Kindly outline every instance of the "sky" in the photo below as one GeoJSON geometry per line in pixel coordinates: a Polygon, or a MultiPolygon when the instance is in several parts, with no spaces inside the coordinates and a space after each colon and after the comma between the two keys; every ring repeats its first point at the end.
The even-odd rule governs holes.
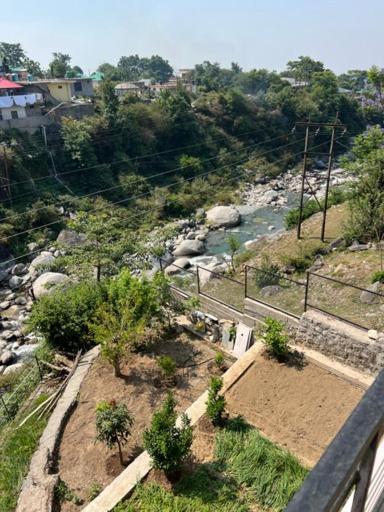
{"type": "Polygon", "coordinates": [[[384,18],[384,0],[376,0],[243,0],[67,0],[63,2],[21,0],[11,3],[0,0],[0,41],[21,43],[30,58],[37,60],[46,68],[53,52],[68,53],[72,58],[72,65],[78,65],[86,72],[94,71],[103,61],[116,64],[121,55],[138,54],[143,57],[158,54],[167,59],[175,69],[191,67],[205,60],[219,63],[225,67],[236,61],[245,70],[260,68],[282,71],[288,60],[296,59],[300,55],[309,55],[337,73],[341,73],[349,69],[365,69],[374,64],[384,67],[384,31],[382,25],[384,18]]]}

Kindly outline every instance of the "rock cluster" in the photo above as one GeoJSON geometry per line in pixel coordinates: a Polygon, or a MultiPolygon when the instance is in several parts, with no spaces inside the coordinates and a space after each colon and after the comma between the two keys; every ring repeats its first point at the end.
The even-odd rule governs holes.
{"type": "MultiPolygon", "coordinates": [[[[69,277],[62,273],[49,271],[50,266],[63,252],[55,247],[50,247],[49,250],[43,250],[33,258],[29,264],[17,263],[12,265],[0,264],[0,374],[6,374],[18,369],[22,364],[22,360],[33,352],[39,339],[34,333],[26,333],[25,324],[29,317],[32,306],[33,300],[50,293],[58,286],[68,282],[69,277]]],[[[31,252],[37,251],[38,247],[35,243],[31,243],[29,248],[31,252]]],[[[65,238],[63,234],[64,229],[59,235],[61,239],[65,238]]],[[[78,243],[82,243],[81,236],[78,243]]]]}

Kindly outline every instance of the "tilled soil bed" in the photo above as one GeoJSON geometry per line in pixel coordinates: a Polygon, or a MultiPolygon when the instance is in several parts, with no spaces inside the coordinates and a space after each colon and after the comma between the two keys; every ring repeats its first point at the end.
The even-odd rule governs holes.
{"type": "Polygon", "coordinates": [[[227,408],[231,415],[242,415],[246,421],[260,430],[268,439],[293,453],[307,467],[313,466],[346,420],[364,393],[364,390],[330,371],[311,362],[299,359],[288,364],[280,363],[263,352],[257,355],[254,363],[240,379],[226,394],[227,408]]]}
{"type": "Polygon", "coordinates": [[[68,512],[78,511],[89,501],[91,488],[97,485],[103,488],[108,484],[124,469],[119,463],[117,450],[110,450],[101,443],[95,443],[96,432],[95,427],[95,410],[97,403],[103,400],[114,400],[125,403],[135,418],[132,434],[124,448],[125,459],[129,462],[142,451],[142,433],[150,424],[153,413],[159,408],[168,391],[167,386],[158,386],[161,379],[157,358],[161,355],[171,355],[177,363],[177,386],[172,388],[178,403],[177,410],[182,412],[206,390],[212,373],[207,366],[215,356],[215,349],[208,343],[185,332],[171,339],[162,341],[155,344],[152,351],[144,354],[131,354],[122,365],[123,378],[113,377],[112,367],[100,358],[94,364],[82,385],[78,404],[67,424],[60,447],[59,458],[59,471],[60,477],[76,495],[84,501],[80,507],[69,501],[64,501],[61,506],[61,511],[68,512]]]}

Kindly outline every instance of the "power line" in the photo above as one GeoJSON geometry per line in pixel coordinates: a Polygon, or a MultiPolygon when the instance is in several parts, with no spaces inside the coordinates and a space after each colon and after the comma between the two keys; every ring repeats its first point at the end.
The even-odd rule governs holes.
{"type": "MultiPolygon", "coordinates": [[[[61,219],[43,225],[16,233],[7,237],[0,238],[1,241],[6,241],[13,238],[47,227],[60,223],[63,220],[61,219]]],[[[220,167],[202,174],[184,180],[189,181],[194,180],[200,177],[208,175],[218,171],[225,167],[231,166],[246,160],[244,159],[238,162],[234,162],[220,167]]],[[[131,196],[125,199],[109,203],[109,204],[104,207],[105,208],[127,201],[150,195],[154,191],[150,191],[136,196],[131,196]]],[[[326,141],[312,148],[312,149],[317,148],[329,142],[326,141]]],[[[166,186],[165,188],[179,184],[179,181],[175,181],[174,183],[166,186]]],[[[286,160],[286,156],[276,162],[275,163],[286,160]]],[[[302,153],[301,151],[291,156],[296,156],[302,153]]],[[[89,211],[97,211],[97,208],[94,208],[89,211]]],[[[139,214],[142,215],[142,212],[139,214]]]]}
{"type": "MultiPolygon", "coordinates": [[[[181,166],[159,173],[157,173],[146,178],[147,180],[152,179],[173,173],[178,171],[187,169],[194,164],[189,164],[185,166],[181,166]]],[[[76,198],[80,199],[100,194],[109,191],[115,190],[122,187],[124,185],[119,184],[84,195],[76,198]]],[[[292,141],[292,142],[267,151],[261,154],[267,154],[278,150],[283,148],[294,144],[300,142],[300,140],[296,141],[292,141]]],[[[240,149],[229,152],[226,154],[231,154],[246,150],[254,147],[260,145],[260,142],[240,149]]],[[[0,221],[7,220],[13,218],[17,218],[27,213],[28,212],[21,212],[21,213],[2,218],[0,221]]],[[[219,158],[219,154],[212,157],[202,160],[201,164],[213,160],[219,158]]],[[[132,184],[139,182],[143,178],[141,177],[133,181],[132,184]]],[[[49,176],[52,178],[61,177],[63,174],[58,174],[54,176],[49,176]]],[[[13,198],[14,201],[25,195],[20,195],[13,198]]],[[[36,209],[36,211],[43,210],[47,206],[36,209]]],[[[276,140],[275,138],[270,140],[276,140]]]]}

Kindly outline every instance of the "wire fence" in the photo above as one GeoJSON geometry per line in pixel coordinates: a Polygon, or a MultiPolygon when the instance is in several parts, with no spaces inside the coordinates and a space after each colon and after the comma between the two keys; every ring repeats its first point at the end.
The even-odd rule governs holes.
{"type": "Polygon", "coordinates": [[[329,277],[308,271],[306,301],[305,305],[307,309],[311,308],[335,317],[358,327],[365,329],[375,329],[381,331],[384,329],[384,294],[374,290],[365,288],[329,277]]]}
{"type": "Polygon", "coordinates": [[[179,267],[163,260],[161,264],[161,269],[166,271],[173,285],[180,290],[190,294],[206,296],[220,303],[231,307],[240,312],[244,312],[244,299],[248,298],[298,319],[308,309],[314,309],[365,330],[373,329],[384,331],[384,293],[311,272],[306,272],[306,278],[301,280],[291,278],[282,273],[246,265],[244,282],[197,265],[193,270],[179,267]]]}
{"type": "Polygon", "coordinates": [[[273,272],[250,266],[245,266],[245,279],[246,287],[245,296],[289,315],[299,318],[305,309],[306,282],[299,281],[289,278],[278,272],[273,272]]]}
{"type": "Polygon", "coordinates": [[[10,421],[15,417],[21,406],[33,390],[42,379],[44,375],[42,366],[37,356],[32,355],[28,360],[24,360],[25,364],[24,368],[18,371],[13,374],[9,374],[9,377],[3,375],[0,387],[0,430],[10,421]]]}

